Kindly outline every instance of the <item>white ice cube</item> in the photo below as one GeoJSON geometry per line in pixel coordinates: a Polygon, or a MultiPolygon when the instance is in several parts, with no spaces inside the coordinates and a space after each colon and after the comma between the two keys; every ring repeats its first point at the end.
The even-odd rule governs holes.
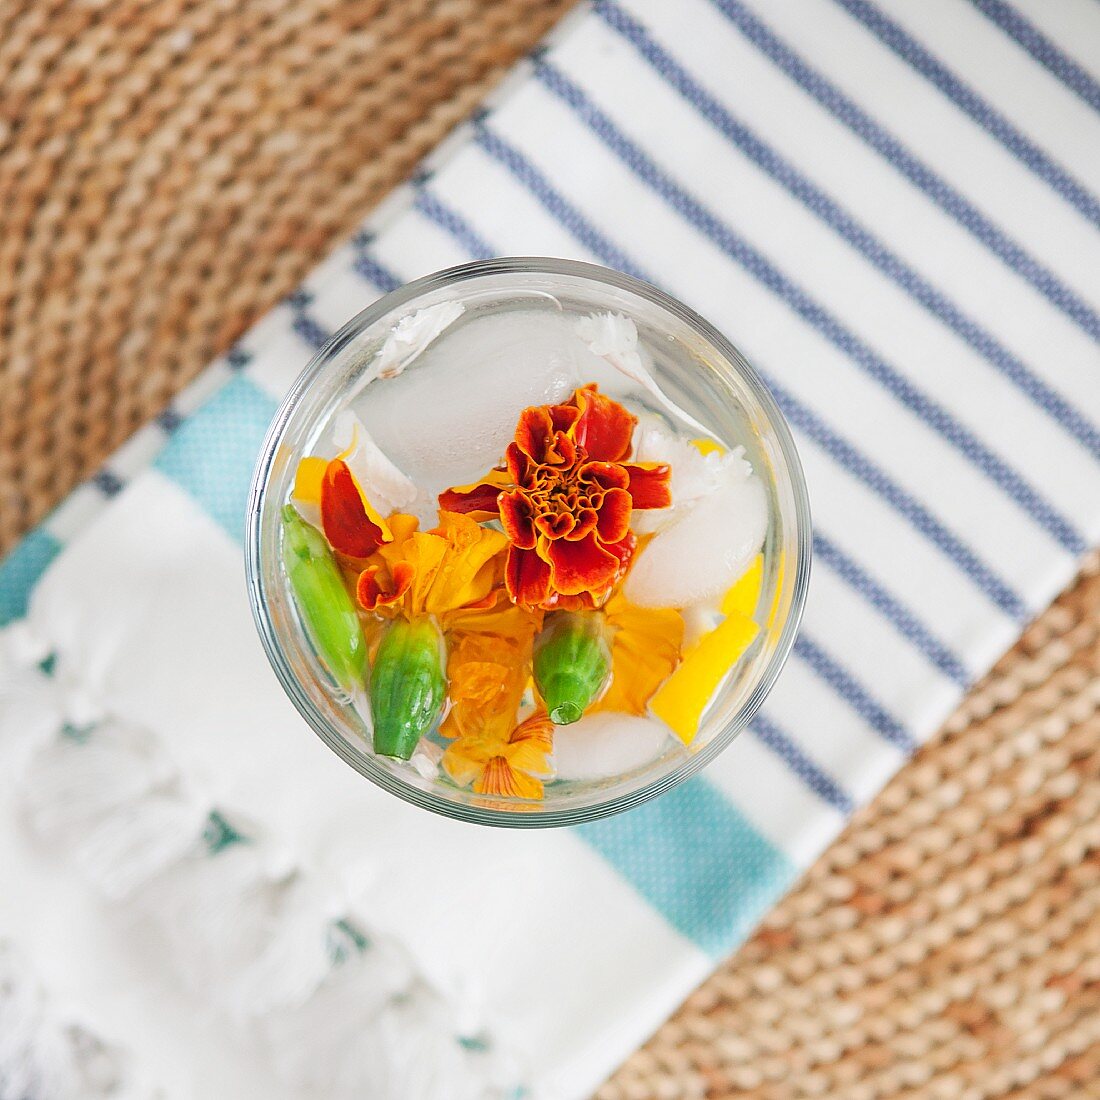
{"type": "Polygon", "coordinates": [[[524,407],[563,401],[575,389],[609,366],[593,354],[574,331],[572,319],[563,314],[524,310],[460,321],[433,342],[401,376],[373,381],[355,401],[355,410],[382,451],[415,482],[433,495],[448,487],[473,482],[501,461],[505,448],[514,435],[517,418],[524,407]]]}
{"type": "Polygon", "coordinates": [[[351,410],[345,410],[336,419],[333,429],[333,445],[343,457],[353,475],[375,508],[384,516],[396,511],[414,511],[421,493],[413,482],[390,459],[379,447],[365,427],[351,410]]]}
{"type": "Polygon", "coordinates": [[[554,736],[554,761],[558,779],[597,779],[624,774],[658,757],[668,744],[669,732],[664,725],[652,719],[613,712],[600,712],[584,716],[576,723],[556,728],[554,736]]]}
{"type": "Polygon", "coordinates": [[[723,593],[746,568],[762,546],[768,522],[768,501],[761,481],[755,475],[747,479],[724,485],[696,502],[672,525],[659,532],[639,554],[625,582],[623,591],[628,599],[639,606],[680,608],[714,599],[723,593]]]}
{"type": "Polygon", "coordinates": [[[622,397],[644,390],[676,419],[695,432],[706,434],[706,429],[683,409],[668,398],[655,380],[652,355],[639,338],[635,321],[614,311],[589,314],[577,320],[575,329],[590,350],[620,373],[621,378],[594,378],[606,392],[622,397]]]}
{"type": "Polygon", "coordinates": [[[634,519],[634,529],[640,533],[654,532],[669,526],[681,517],[686,509],[701,498],[716,491],[719,487],[748,479],[752,472],[751,464],[746,460],[744,447],[738,446],[725,452],[713,451],[705,455],[689,441],[675,434],[658,417],[650,415],[641,417],[634,437],[635,459],[640,462],[667,463],[671,468],[670,491],[673,502],[671,508],[637,513],[634,519]]]}

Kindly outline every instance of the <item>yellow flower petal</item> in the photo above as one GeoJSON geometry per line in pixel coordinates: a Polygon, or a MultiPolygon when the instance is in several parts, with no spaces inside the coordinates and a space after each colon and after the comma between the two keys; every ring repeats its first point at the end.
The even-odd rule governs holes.
{"type": "Polygon", "coordinates": [[[371,558],[371,565],[384,567],[391,576],[399,562],[412,567],[412,583],[403,599],[393,610],[412,616],[427,614],[439,616],[445,629],[450,629],[449,615],[483,602],[491,607],[494,588],[503,587],[503,565],[507,539],[501,532],[481,526],[468,517],[440,511],[440,525],[428,532],[419,532],[415,516],[394,513],[385,529],[388,540],[371,558]]]}
{"type": "Polygon", "coordinates": [[[644,714],[649,699],[675,667],[680,657],[684,634],[684,620],[678,610],[641,608],[631,604],[622,594],[615,594],[604,609],[612,635],[612,677],[607,691],[592,711],[614,711],[638,715],[644,714]]]}
{"type": "Polygon", "coordinates": [[[502,756],[496,756],[489,761],[480,777],[473,783],[473,791],[478,794],[538,799],[543,796],[543,784],[537,779],[515,768],[502,756]]]}
{"type": "Polygon", "coordinates": [[[449,745],[442,758],[442,767],[456,784],[463,787],[469,786],[480,777],[490,757],[484,750],[485,743],[475,738],[462,738],[449,745]]]}
{"type": "Polygon", "coordinates": [[[727,673],[746,651],[759,632],[758,624],[743,615],[733,614],[727,618],[713,631],[703,636],[699,643],[650,700],[651,711],[675,731],[685,744],[690,744],[696,735],[703,712],[727,673]]]}
{"type": "Polygon", "coordinates": [[[483,527],[468,516],[441,511],[439,525],[433,532],[453,549],[441,566],[439,574],[433,583],[425,601],[425,610],[432,614],[442,614],[483,600],[492,588],[495,579],[495,570],[488,567],[494,558],[507,548],[508,540],[502,532],[483,527]]]}
{"type": "Polygon", "coordinates": [[[700,438],[691,441],[693,446],[704,456],[711,453],[725,454],[726,450],[724,446],[715,440],[708,438],[700,438]]]}
{"type": "Polygon", "coordinates": [[[330,460],[315,456],[309,456],[301,459],[296,470],[293,496],[302,503],[319,504],[320,500],[322,479],[330,460]]]}
{"type": "Polygon", "coordinates": [[[750,617],[754,616],[760,595],[763,577],[763,556],[758,554],[743,575],[732,585],[723,598],[720,609],[723,615],[731,615],[737,613],[750,617]]]}
{"type": "Polygon", "coordinates": [[[390,543],[393,539],[393,535],[386,519],[376,509],[367,496],[361,484],[352,473],[352,478],[358,491],[368,519],[380,529],[383,543],[390,543]]]}
{"type": "Polygon", "coordinates": [[[417,531],[419,522],[416,516],[403,513],[395,513],[389,517],[388,521],[395,543],[399,545],[405,542],[413,533],[417,531]]]}
{"type": "Polygon", "coordinates": [[[414,579],[408,596],[408,605],[412,615],[430,614],[434,613],[430,605],[430,598],[437,578],[443,568],[443,564],[449,548],[445,539],[431,533],[415,532],[409,537],[403,549],[403,556],[415,569],[414,579]]]}
{"type": "Polygon", "coordinates": [[[508,737],[500,739],[482,733],[461,737],[450,745],[444,753],[442,764],[448,775],[460,786],[471,785],[475,793],[537,799],[543,796],[543,783],[536,777],[550,775],[551,769],[549,757],[553,747],[553,727],[543,712],[533,716],[511,730],[508,737]]]}
{"type": "Polygon", "coordinates": [[[505,744],[514,728],[521,699],[530,677],[531,647],[540,616],[501,600],[495,608],[457,612],[448,619],[449,640],[448,675],[452,706],[440,731],[447,737],[480,735],[505,744]]]}

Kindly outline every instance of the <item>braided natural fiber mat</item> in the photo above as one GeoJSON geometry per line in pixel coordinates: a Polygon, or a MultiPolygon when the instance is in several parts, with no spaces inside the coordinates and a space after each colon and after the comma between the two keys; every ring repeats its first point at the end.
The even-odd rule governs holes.
{"type": "Polygon", "coordinates": [[[652,1100],[690,1098],[987,1100],[1100,1097],[1100,559],[1091,557],[1078,582],[1047,611],[965,701],[943,730],[852,823],[739,954],[690,998],[677,1015],[598,1092],[598,1100],[652,1100]]]}
{"type": "Polygon", "coordinates": [[[293,287],[441,137],[483,98],[489,88],[571,5],[573,0],[42,0],[0,0],[0,553],[168,401],[169,397],[293,287]]]}
{"type": "MultiPolygon", "coordinates": [[[[202,367],[295,284],[573,2],[558,0],[129,0],[107,4],[0,0],[0,549],[9,545],[202,367]]],[[[1094,558],[1078,585],[1046,614],[967,701],[944,731],[849,828],[741,953],[709,982],[599,1093],[600,1100],[710,1097],[961,1100],[1100,1096],[1100,559],[1094,558]]]]}

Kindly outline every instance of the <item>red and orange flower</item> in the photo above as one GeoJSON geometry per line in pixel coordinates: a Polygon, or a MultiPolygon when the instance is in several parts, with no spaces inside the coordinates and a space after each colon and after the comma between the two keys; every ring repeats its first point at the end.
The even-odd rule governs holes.
{"type": "Polygon", "coordinates": [[[513,442],[507,446],[504,466],[494,470],[479,484],[446,490],[440,497],[440,506],[449,511],[469,514],[480,520],[499,517],[509,543],[504,582],[511,600],[525,607],[551,609],[600,607],[627,569],[637,541],[629,528],[633,509],[667,508],[671,502],[668,465],[628,462],[636,417],[591,384],[578,389],[565,404],[530,407],[521,413],[513,442]]]}

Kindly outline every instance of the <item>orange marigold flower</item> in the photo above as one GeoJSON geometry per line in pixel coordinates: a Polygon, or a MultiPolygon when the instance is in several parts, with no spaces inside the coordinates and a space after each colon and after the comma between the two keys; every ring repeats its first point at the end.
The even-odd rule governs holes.
{"type": "Polygon", "coordinates": [[[536,799],[542,797],[543,785],[540,778],[551,773],[550,757],[553,747],[553,725],[544,713],[536,713],[513,729],[507,738],[476,734],[458,739],[447,748],[442,760],[443,768],[459,786],[470,786],[478,794],[536,799]]]}
{"type": "Polygon", "coordinates": [[[627,570],[636,543],[629,524],[633,510],[668,507],[671,502],[668,465],[628,462],[636,419],[619,403],[600,393],[594,384],[579,388],[565,404],[530,407],[521,413],[513,441],[506,450],[505,464],[476,485],[450,489],[440,495],[440,507],[482,519],[498,517],[510,542],[504,579],[510,599],[524,606],[548,609],[599,607],[627,570]]]}

